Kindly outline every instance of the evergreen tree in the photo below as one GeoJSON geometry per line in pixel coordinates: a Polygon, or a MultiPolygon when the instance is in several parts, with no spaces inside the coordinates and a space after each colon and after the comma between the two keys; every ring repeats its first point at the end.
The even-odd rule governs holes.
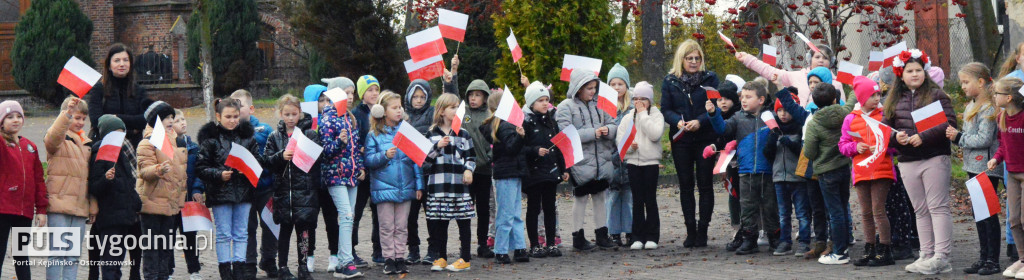
{"type": "Polygon", "coordinates": [[[68,59],[74,55],[91,66],[95,67],[90,50],[90,45],[93,23],[81,10],[75,0],[34,0],[15,28],[15,38],[11,52],[11,58],[13,66],[12,73],[17,85],[34,95],[54,104],[59,104],[70,93],[57,83],[57,79],[68,59]]]}

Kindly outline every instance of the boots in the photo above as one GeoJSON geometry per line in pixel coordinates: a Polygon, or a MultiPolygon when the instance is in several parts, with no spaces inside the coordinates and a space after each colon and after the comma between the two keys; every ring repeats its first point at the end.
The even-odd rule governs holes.
{"type": "Polygon", "coordinates": [[[822,241],[815,241],[811,246],[811,250],[805,253],[804,254],[804,258],[807,259],[815,259],[820,257],[822,253],[826,250],[826,243],[822,241]]]}
{"type": "Polygon", "coordinates": [[[740,247],[743,241],[743,232],[741,231],[737,231],[734,235],[734,236],[733,240],[726,244],[726,250],[729,252],[733,252],[738,248],[740,247]]]}
{"type": "Polygon", "coordinates": [[[602,248],[613,248],[617,246],[610,239],[608,233],[608,227],[602,227],[595,230],[596,240],[597,245],[602,248]]]}
{"type": "Polygon", "coordinates": [[[575,250],[582,251],[588,251],[593,250],[596,246],[588,241],[585,236],[583,228],[577,231],[572,233],[573,237],[573,246],[575,250]]]}
{"type": "Polygon", "coordinates": [[[245,268],[244,273],[246,278],[244,279],[256,279],[257,271],[257,264],[255,263],[245,263],[245,268]]]}
{"type": "Polygon", "coordinates": [[[266,272],[268,278],[278,278],[278,268],[276,265],[276,260],[272,258],[265,258],[260,261],[258,268],[266,272]]]}
{"type": "Polygon", "coordinates": [[[755,253],[759,252],[757,243],[758,235],[757,231],[746,231],[743,235],[743,241],[740,247],[736,251],[735,255],[746,255],[755,253]]]}
{"type": "Polygon", "coordinates": [[[686,222],[685,224],[687,233],[686,237],[683,243],[683,247],[686,248],[692,248],[695,246],[696,240],[696,227],[694,223],[692,222],[686,222]]]}
{"type": "Polygon", "coordinates": [[[876,251],[875,244],[871,243],[865,243],[865,247],[863,256],[852,263],[856,266],[864,266],[868,265],[871,260],[875,258],[876,251]]]}
{"type": "Polygon", "coordinates": [[[612,243],[614,243],[614,245],[620,247],[624,246],[623,241],[621,234],[614,234],[610,236],[611,238],[612,243]]]}
{"type": "MultiPolygon", "coordinates": [[[[278,279],[281,280],[295,280],[297,279],[290,271],[286,266],[283,266],[277,269],[278,273],[278,279]]],[[[302,270],[300,266],[300,271],[302,270]]]]}
{"type": "Polygon", "coordinates": [[[703,247],[707,247],[708,236],[707,231],[708,233],[708,224],[705,222],[700,222],[698,226],[697,231],[696,239],[693,246],[699,248],[703,247]]]}
{"type": "Polygon", "coordinates": [[[218,266],[220,278],[223,280],[233,280],[232,264],[230,263],[219,263],[218,266]]]}
{"type": "Polygon", "coordinates": [[[252,279],[246,277],[246,266],[245,262],[233,262],[231,271],[232,277],[235,280],[250,280],[252,279]]]}
{"type": "Polygon", "coordinates": [[[307,267],[307,258],[304,256],[299,255],[298,258],[298,263],[297,276],[296,278],[300,280],[306,280],[313,279],[311,276],[307,267]]]}
{"type": "Polygon", "coordinates": [[[891,265],[896,264],[892,256],[891,245],[881,243],[876,246],[875,251],[875,256],[868,262],[868,266],[874,267],[891,265]]]}

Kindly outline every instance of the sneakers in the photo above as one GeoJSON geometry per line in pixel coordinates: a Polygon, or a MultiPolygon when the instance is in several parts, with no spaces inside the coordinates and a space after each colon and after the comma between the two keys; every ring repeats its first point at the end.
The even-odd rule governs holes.
{"type": "Polygon", "coordinates": [[[453,263],[446,266],[446,269],[450,271],[455,272],[470,270],[470,263],[465,261],[463,261],[465,260],[461,258],[459,259],[453,263]]]}
{"type": "MultiPolygon", "coordinates": [[[[907,272],[916,273],[921,273],[921,266],[930,258],[924,257],[926,256],[921,256],[916,260],[912,263],[904,267],[907,272]]],[[[1018,267],[1017,270],[1014,270],[1012,275],[1006,277],[1013,277],[1013,276],[1020,267],[1018,267]]]]}
{"type": "Polygon", "coordinates": [[[793,243],[787,242],[781,242],[774,251],[773,254],[775,256],[783,256],[788,255],[793,253],[792,244],[793,243]]]}
{"type": "Polygon", "coordinates": [[[310,256],[308,257],[307,258],[306,265],[307,271],[311,273],[314,272],[315,268],[315,258],[314,256],[310,256]]]}
{"type": "Polygon", "coordinates": [[[819,263],[827,265],[838,265],[845,264],[849,263],[849,256],[836,254],[832,253],[834,254],[830,254],[820,257],[818,260],[819,263]]]}
{"type": "Polygon", "coordinates": [[[408,269],[406,260],[401,258],[399,258],[394,260],[397,273],[401,274],[405,274],[409,272],[408,269]]]}
{"type": "MultiPolygon", "coordinates": [[[[408,253],[406,259],[406,263],[411,265],[416,264],[422,263],[427,265],[432,264],[433,260],[427,260],[427,258],[421,259],[421,255],[420,253],[419,246],[410,246],[408,249],[408,253]]],[[[427,255],[428,257],[430,254],[429,249],[427,255]]]]}
{"type": "Polygon", "coordinates": [[[362,259],[353,252],[353,259],[352,264],[356,266],[358,268],[364,268],[369,266],[369,265],[366,261],[362,259]]]}
{"type": "Polygon", "coordinates": [[[743,241],[743,237],[742,232],[735,232],[733,240],[726,244],[726,250],[729,252],[733,252],[742,245],[743,241]]]}
{"type": "Polygon", "coordinates": [[[498,264],[511,264],[512,262],[510,256],[507,254],[495,254],[495,263],[498,264]]]}
{"type": "Polygon", "coordinates": [[[372,261],[377,264],[385,264],[386,262],[385,258],[384,258],[380,252],[374,252],[376,253],[372,254],[372,261]]]}
{"type": "Polygon", "coordinates": [[[329,258],[329,263],[327,267],[327,271],[336,271],[340,264],[339,265],[339,260],[337,256],[335,255],[331,255],[329,258]]]}
{"type": "Polygon", "coordinates": [[[769,241],[765,232],[766,231],[761,230],[760,232],[759,230],[759,236],[757,240],[757,245],[760,246],[764,246],[769,245],[769,241]]]}
{"type": "Polygon", "coordinates": [[[393,259],[387,259],[384,261],[383,274],[388,275],[392,275],[397,274],[396,261],[393,259]]]}
{"type": "Polygon", "coordinates": [[[978,270],[978,274],[983,276],[987,275],[991,275],[995,274],[1000,273],[1000,267],[998,263],[994,261],[986,261],[984,265],[978,270]]]}
{"type": "MultiPolygon", "coordinates": [[[[441,259],[441,257],[436,253],[431,252],[427,251],[429,252],[420,260],[419,259],[420,262],[416,262],[406,259],[406,263],[410,265],[413,265],[418,264],[421,262],[425,265],[433,265],[436,260],[441,259]]],[[[444,267],[443,265],[442,268],[444,267]]]]}
{"type": "Polygon", "coordinates": [[[339,265],[335,271],[334,270],[333,276],[337,278],[343,278],[347,279],[359,277],[363,276],[363,273],[360,272],[354,264],[348,264],[346,265],[339,265]]]}
{"type": "Polygon", "coordinates": [[[639,241],[634,241],[632,245],[630,247],[631,250],[642,250],[644,246],[643,242],[639,241]]]}
{"type": "Polygon", "coordinates": [[[651,241],[647,241],[644,245],[644,249],[647,250],[651,250],[656,249],[658,248],[658,244],[655,242],[651,241]]]}
{"type": "Polygon", "coordinates": [[[1021,268],[1024,268],[1024,264],[1020,261],[1017,261],[1013,263],[1001,274],[1005,277],[1014,277],[1021,268]]]}
{"type": "Polygon", "coordinates": [[[975,274],[985,265],[986,261],[982,260],[978,260],[970,266],[966,268],[962,269],[965,274],[975,274]]]}
{"type": "Polygon", "coordinates": [[[189,279],[192,280],[203,280],[203,277],[197,272],[195,273],[191,273],[189,279]]]}
{"type": "Polygon", "coordinates": [[[545,248],[540,246],[536,246],[531,249],[530,256],[534,258],[543,258],[547,256],[547,252],[545,248]]]}
{"type": "Polygon", "coordinates": [[[557,245],[555,245],[547,247],[547,256],[550,257],[561,257],[562,255],[561,251],[560,250],[557,245]]]}
{"type": "MultiPolygon", "coordinates": [[[[952,267],[948,260],[945,257],[935,256],[918,266],[920,273],[927,275],[932,275],[942,273],[948,273],[952,271],[952,267]]],[[[1017,273],[1020,274],[1020,272],[1017,273]]]]}
{"type": "Polygon", "coordinates": [[[434,260],[432,264],[431,271],[443,271],[448,265],[447,261],[443,258],[439,258],[435,260],[434,260]]]}
{"type": "Polygon", "coordinates": [[[530,259],[528,251],[525,249],[516,249],[513,254],[515,262],[529,262],[530,259]]]}
{"type": "Polygon", "coordinates": [[[800,257],[805,255],[806,253],[811,251],[810,244],[801,242],[798,248],[799,249],[794,249],[794,256],[796,257],[800,257]]]}

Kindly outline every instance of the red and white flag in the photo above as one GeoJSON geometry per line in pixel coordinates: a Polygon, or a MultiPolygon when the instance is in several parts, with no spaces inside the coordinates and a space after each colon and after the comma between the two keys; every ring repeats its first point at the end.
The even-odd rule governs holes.
{"type": "Polygon", "coordinates": [[[337,112],[337,116],[341,116],[347,111],[348,107],[348,95],[343,89],[339,88],[335,88],[324,92],[323,95],[327,96],[334,106],[337,112]]]}
{"type": "Polygon", "coordinates": [[[574,125],[569,125],[552,138],[551,142],[558,147],[563,156],[565,167],[568,168],[581,161],[584,159],[581,140],[577,130],[574,125]]]}
{"type": "Polygon", "coordinates": [[[236,143],[232,143],[230,151],[225,163],[225,166],[235,169],[247,178],[254,188],[257,187],[259,178],[263,172],[263,169],[254,155],[246,148],[236,143]]]}
{"type": "Polygon", "coordinates": [[[867,126],[871,133],[868,137],[871,137],[870,141],[858,133],[851,131],[848,132],[851,136],[859,138],[866,143],[874,147],[872,154],[855,164],[854,168],[855,172],[873,172],[869,168],[875,161],[885,156],[892,132],[892,128],[871,117],[869,114],[862,114],[860,117],[866,122],[867,126]]]}
{"type": "Polygon", "coordinates": [[[413,60],[406,60],[404,63],[405,68],[411,82],[417,79],[430,80],[442,76],[445,70],[445,66],[441,55],[417,62],[413,62],[413,60]]]}
{"type": "Polygon", "coordinates": [[[806,44],[810,49],[811,50],[818,53],[822,53],[821,52],[814,43],[809,40],[805,35],[799,32],[795,32],[795,33],[802,41],[806,43],[806,44]]]}
{"type": "Polygon", "coordinates": [[[392,144],[395,146],[411,159],[419,166],[421,166],[433,145],[431,141],[418,131],[411,124],[404,120],[399,126],[396,136],[393,139],[392,144]]]}
{"type": "Polygon", "coordinates": [[[494,115],[501,119],[506,121],[518,127],[522,127],[524,118],[524,114],[512,93],[506,85],[498,106],[495,111],[494,115]]]}
{"type": "Polygon", "coordinates": [[[718,31],[718,34],[719,36],[727,45],[728,46],[734,49],[736,49],[736,48],[731,39],[726,36],[720,31],[718,31]]]}
{"type": "Polygon", "coordinates": [[[912,116],[918,133],[921,133],[929,129],[940,125],[948,121],[942,107],[940,101],[936,101],[928,105],[919,109],[912,111],[912,116]]]}
{"type": "Polygon", "coordinates": [[[719,157],[714,168],[714,174],[719,174],[726,173],[729,163],[736,154],[735,145],[736,147],[736,141],[734,140],[727,144],[724,150],[719,153],[719,157]]]}
{"type": "Polygon", "coordinates": [[[629,148],[633,144],[637,132],[637,128],[635,127],[633,119],[625,119],[618,125],[623,126],[631,127],[628,135],[621,138],[618,144],[618,148],[620,160],[624,160],[626,154],[629,148]]]}
{"type": "Polygon", "coordinates": [[[712,87],[704,86],[705,87],[701,87],[705,90],[707,100],[708,99],[718,99],[722,98],[720,92],[716,89],[712,87]]]}
{"type": "Polygon", "coordinates": [[[516,64],[522,57],[522,50],[513,32],[510,27],[510,35],[506,39],[507,44],[511,52],[513,60],[516,64]]]}
{"type": "Polygon", "coordinates": [[[969,192],[976,222],[980,221],[1000,213],[1001,209],[998,195],[996,193],[994,187],[986,173],[982,172],[977,176],[965,182],[965,184],[969,192]]]}
{"type": "Polygon", "coordinates": [[[58,78],[57,82],[72,91],[80,98],[87,94],[100,79],[103,76],[97,71],[76,57],[72,56],[66,63],[58,78]]]}
{"type": "Polygon", "coordinates": [[[170,138],[166,132],[166,128],[162,125],[162,121],[158,115],[156,121],[156,122],[149,140],[156,150],[161,152],[166,155],[169,159],[173,159],[174,154],[173,147],[171,143],[170,138]]]}
{"type": "Polygon", "coordinates": [[[884,56],[882,52],[876,51],[871,51],[869,55],[869,60],[868,71],[871,72],[878,71],[883,68],[884,60],[884,56]]]}
{"type": "Polygon", "coordinates": [[[778,52],[776,47],[767,44],[763,44],[762,49],[762,61],[767,64],[771,65],[773,67],[777,65],[777,56],[778,52]]]}
{"type": "Polygon", "coordinates": [[[570,82],[571,72],[576,69],[593,71],[595,75],[599,75],[603,61],[599,59],[581,56],[565,54],[563,60],[562,68],[560,76],[560,80],[570,82]]]}
{"type": "Polygon", "coordinates": [[[617,118],[618,104],[617,106],[618,93],[615,89],[606,83],[602,82],[599,82],[598,93],[597,108],[605,112],[613,118],[617,118]]]}
{"type": "Polygon", "coordinates": [[[277,240],[279,238],[280,228],[280,224],[275,222],[273,218],[273,198],[270,198],[265,206],[260,213],[260,217],[264,222],[277,240]]]}
{"type": "Polygon", "coordinates": [[[686,132],[682,129],[679,129],[677,133],[672,136],[672,142],[676,142],[680,140],[683,136],[685,133],[686,132]]]}
{"type": "Polygon", "coordinates": [[[317,144],[298,130],[295,131],[290,139],[285,150],[288,151],[294,151],[292,162],[294,164],[308,174],[310,170],[323,151],[323,147],[317,144]]]}
{"type": "Polygon", "coordinates": [[[125,132],[115,131],[110,132],[103,138],[95,160],[103,160],[116,163],[119,157],[120,153],[126,134],[125,132]]]}
{"type": "Polygon", "coordinates": [[[884,59],[882,68],[892,66],[894,61],[898,56],[902,52],[908,50],[906,41],[904,41],[883,50],[883,55],[884,59]]]}
{"type": "Polygon", "coordinates": [[[445,9],[437,8],[439,28],[443,37],[462,42],[464,41],[469,15],[445,9]]]}
{"type": "MultiPolygon", "coordinates": [[[[318,120],[319,110],[317,101],[310,101],[306,102],[300,102],[300,108],[303,113],[309,113],[312,119],[312,129],[317,131],[318,127],[318,120]]],[[[343,114],[340,111],[339,114],[343,114]]]]}
{"type": "Polygon", "coordinates": [[[863,75],[863,66],[852,63],[845,61],[839,61],[838,66],[838,71],[836,80],[844,84],[851,85],[855,77],[863,75]]]}
{"type": "Polygon", "coordinates": [[[456,112],[456,114],[451,124],[451,129],[457,136],[461,128],[462,123],[465,118],[466,110],[467,112],[466,102],[462,101],[456,112]]]}
{"type": "Polygon", "coordinates": [[[209,209],[200,203],[193,201],[187,201],[184,205],[181,211],[182,223],[182,232],[194,232],[203,230],[208,231],[212,231],[214,228],[211,215],[209,209]]]}
{"type": "Polygon", "coordinates": [[[760,117],[767,127],[772,130],[775,129],[779,128],[779,126],[777,122],[773,113],[769,111],[763,111],[760,117]]]}
{"type": "Polygon", "coordinates": [[[738,197],[738,193],[737,193],[731,177],[727,176],[726,177],[724,181],[724,185],[728,193],[733,197],[738,197]]]}
{"type": "Polygon", "coordinates": [[[409,51],[413,62],[418,62],[438,56],[448,52],[444,43],[442,35],[439,27],[432,27],[410,35],[406,38],[409,51]]]}

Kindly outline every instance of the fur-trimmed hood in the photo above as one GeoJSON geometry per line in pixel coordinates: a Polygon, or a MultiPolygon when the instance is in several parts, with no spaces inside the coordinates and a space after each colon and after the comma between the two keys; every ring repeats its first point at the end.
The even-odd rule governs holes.
{"type": "Polygon", "coordinates": [[[252,124],[246,120],[241,120],[237,128],[231,132],[215,122],[210,122],[202,126],[198,132],[197,139],[200,143],[208,139],[216,138],[225,133],[237,133],[242,138],[251,138],[254,136],[255,130],[252,124]]]}

